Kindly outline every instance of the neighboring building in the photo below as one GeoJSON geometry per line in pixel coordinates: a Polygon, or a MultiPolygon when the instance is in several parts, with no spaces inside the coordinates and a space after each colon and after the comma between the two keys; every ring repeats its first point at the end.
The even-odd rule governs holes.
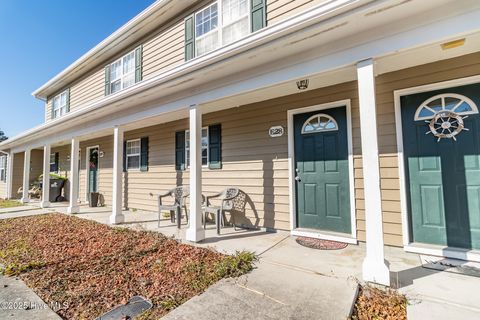
{"type": "MultiPolygon", "coordinates": [[[[207,195],[231,185],[240,187],[248,197],[242,223],[265,228],[290,230],[295,235],[304,235],[353,243],[366,240],[365,279],[389,284],[388,267],[384,264],[383,245],[403,246],[405,250],[480,261],[480,34],[480,2],[475,0],[383,0],[253,0],[175,1],[157,1],[32,94],[45,102],[45,123],[0,144],[10,158],[0,157],[0,196],[16,198],[18,188],[37,178],[41,172],[55,171],[68,177],[69,212],[78,212],[91,191],[98,191],[112,210],[111,223],[123,221],[122,208],[157,210],[156,195],[178,185],[191,185],[190,211],[200,213],[202,193],[207,195]]],[[[194,242],[205,237],[198,214],[191,216],[187,237],[194,242]]]]}

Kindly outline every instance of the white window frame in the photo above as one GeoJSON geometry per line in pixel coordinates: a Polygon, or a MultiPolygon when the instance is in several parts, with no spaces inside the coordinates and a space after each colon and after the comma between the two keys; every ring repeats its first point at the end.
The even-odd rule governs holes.
{"type": "Polygon", "coordinates": [[[195,57],[199,57],[210,53],[224,46],[223,41],[223,29],[235,23],[248,16],[248,22],[247,26],[248,30],[247,35],[252,33],[251,30],[251,1],[247,1],[247,11],[246,15],[241,17],[236,20],[232,21],[225,25],[223,23],[223,9],[222,0],[217,0],[205,6],[193,13],[194,17],[194,33],[195,37],[194,42],[195,47],[194,51],[195,57]],[[197,14],[211,6],[215,5],[217,3],[217,19],[218,23],[216,28],[198,37],[197,38],[196,32],[196,28],[197,14]],[[218,42],[218,47],[208,52],[206,52],[200,55],[197,54],[197,41],[209,35],[215,31],[219,33],[217,34],[218,42]]]}
{"type": "Polygon", "coordinates": [[[441,99],[442,107],[442,111],[451,111],[455,112],[460,115],[466,115],[475,114],[479,113],[478,108],[474,102],[469,98],[463,95],[454,93],[442,93],[444,94],[439,94],[431,97],[424,101],[417,109],[415,113],[414,120],[416,121],[425,120],[429,120],[433,118],[437,112],[429,107],[429,103],[436,100],[441,99]],[[456,106],[451,110],[445,108],[445,98],[455,98],[459,100],[456,106]],[[467,103],[472,110],[460,112],[456,112],[456,108],[460,106],[463,102],[467,103]],[[428,116],[420,116],[421,111],[425,108],[429,110],[432,114],[428,116]]]}
{"type": "Polygon", "coordinates": [[[308,118],[304,123],[302,127],[301,134],[309,134],[321,132],[338,131],[338,124],[336,120],[331,116],[327,114],[323,113],[318,113],[308,118]],[[321,118],[321,117],[329,119],[329,122],[331,122],[334,124],[334,128],[318,128],[312,131],[305,131],[306,126],[314,119],[321,118]]]}
{"type": "Polygon", "coordinates": [[[7,162],[8,160],[6,155],[0,155],[0,177],[0,182],[6,181],[7,179],[7,175],[6,177],[7,171],[7,162]],[[2,178],[3,176],[3,179],[1,179],[2,178]]]}
{"type": "Polygon", "coordinates": [[[136,83],[135,78],[137,53],[135,48],[129,52],[125,54],[118,59],[109,64],[110,80],[109,84],[110,88],[110,94],[114,94],[119,92],[132,86],[136,83]],[[134,68],[132,69],[134,70],[129,73],[125,74],[123,74],[124,58],[133,53],[134,68]],[[113,79],[111,77],[111,71],[114,64],[118,63],[119,61],[120,63],[120,69],[122,70],[122,74],[119,78],[113,79]],[[127,87],[124,87],[124,79],[128,77],[126,76],[131,76],[133,73],[134,80],[133,84],[127,87]],[[112,89],[112,84],[120,79],[120,88],[119,90],[114,92],[112,89]]]}
{"type": "MultiPolygon", "coordinates": [[[[208,167],[210,162],[209,145],[209,128],[208,126],[206,127],[202,127],[202,133],[203,135],[203,130],[206,130],[207,134],[206,136],[207,138],[207,144],[206,148],[204,148],[202,144],[201,148],[201,152],[204,149],[208,150],[207,151],[207,160],[206,164],[202,164],[202,167],[208,167]]],[[[189,142],[189,130],[186,130],[185,133],[185,167],[188,168],[189,166],[189,155],[190,147],[187,148],[187,139],[189,142]]]]}
{"type": "Polygon", "coordinates": [[[125,153],[126,157],[125,162],[125,166],[127,171],[140,171],[141,163],[141,139],[139,138],[135,139],[131,139],[126,141],[125,149],[126,147],[125,153]],[[130,154],[128,152],[128,144],[132,142],[138,142],[139,144],[139,151],[138,153],[130,154]],[[137,157],[137,155],[139,159],[138,164],[138,168],[128,168],[128,158],[131,157],[137,157]]]}
{"type": "Polygon", "coordinates": [[[67,102],[68,97],[67,92],[68,88],[67,90],[65,90],[53,97],[52,102],[52,113],[53,117],[51,118],[55,119],[59,118],[67,114],[67,108],[68,100],[67,102]],[[60,105],[61,99],[62,95],[65,95],[65,103],[62,105],[60,105]],[[59,104],[59,105],[55,106],[55,100],[57,100],[58,98],[59,104]]]}

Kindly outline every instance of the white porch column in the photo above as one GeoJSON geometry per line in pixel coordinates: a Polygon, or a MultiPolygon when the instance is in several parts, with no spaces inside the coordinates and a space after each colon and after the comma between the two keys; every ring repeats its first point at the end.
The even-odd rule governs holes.
{"type": "Polygon", "coordinates": [[[44,146],[43,159],[43,169],[42,190],[42,202],[41,204],[42,208],[46,208],[50,206],[49,198],[50,180],[50,158],[51,148],[49,144],[48,144],[44,146]]]}
{"type": "Polygon", "coordinates": [[[125,218],[122,211],[123,207],[122,198],[123,162],[124,133],[122,128],[118,127],[114,127],[114,143],[113,166],[113,183],[112,206],[112,212],[109,218],[109,222],[112,224],[116,224],[124,222],[125,218]]]}
{"type": "Polygon", "coordinates": [[[11,199],[13,196],[13,190],[12,192],[13,186],[13,168],[14,158],[14,154],[11,150],[7,159],[7,193],[6,195],[7,199],[11,199]]]}
{"type": "Polygon", "coordinates": [[[190,169],[190,212],[189,227],[186,233],[186,240],[193,242],[199,242],[205,238],[205,231],[202,225],[202,167],[201,152],[202,118],[202,114],[199,105],[192,105],[189,112],[190,158],[189,171],[190,169]]]}
{"type": "Polygon", "coordinates": [[[78,137],[74,137],[71,141],[71,149],[70,160],[71,164],[70,175],[70,183],[69,202],[69,206],[67,212],[71,214],[80,212],[79,211],[78,197],[79,187],[79,141],[78,137]]]}
{"type": "Polygon", "coordinates": [[[23,191],[21,201],[23,203],[28,203],[30,199],[29,198],[29,186],[30,166],[30,161],[31,151],[30,149],[26,149],[24,153],[24,162],[23,183],[23,191]]]}
{"type": "Polygon", "coordinates": [[[357,71],[360,117],[361,141],[363,165],[364,183],[365,205],[366,243],[366,256],[363,263],[363,280],[390,286],[390,280],[388,263],[384,260],[384,249],[380,182],[379,159],[377,135],[375,81],[373,59],[369,59],[357,63],[357,71]]]}

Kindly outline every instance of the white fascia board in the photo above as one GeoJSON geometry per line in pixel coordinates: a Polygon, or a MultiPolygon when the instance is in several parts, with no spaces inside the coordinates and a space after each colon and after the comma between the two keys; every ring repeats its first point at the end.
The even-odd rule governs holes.
{"type": "MultiPolygon", "coordinates": [[[[316,73],[321,73],[353,64],[368,57],[378,57],[409,48],[417,47],[456,35],[469,33],[473,30],[480,30],[480,10],[477,9],[415,28],[356,46],[313,59],[268,72],[261,75],[246,79],[214,89],[206,90],[190,96],[156,106],[126,117],[132,121],[136,121],[166,112],[170,112],[196,103],[203,104],[233,95],[244,93],[286,82],[293,79],[316,73]]],[[[42,133],[42,136],[63,132],[61,125],[74,118],[78,120],[95,111],[99,116],[113,113],[107,106],[113,103],[122,100],[151,88],[161,89],[162,84],[167,86],[173,81],[177,80],[180,75],[189,74],[205,66],[199,62],[190,62],[177,68],[118,93],[84,107],[61,118],[29,130],[0,144],[0,149],[6,149],[34,139],[26,139],[30,135],[42,133]]],[[[220,59],[215,55],[196,59],[195,61],[206,59],[220,59]]],[[[205,62],[206,66],[215,62],[205,62]]],[[[111,125],[111,121],[107,121],[105,125],[111,125]]]]}

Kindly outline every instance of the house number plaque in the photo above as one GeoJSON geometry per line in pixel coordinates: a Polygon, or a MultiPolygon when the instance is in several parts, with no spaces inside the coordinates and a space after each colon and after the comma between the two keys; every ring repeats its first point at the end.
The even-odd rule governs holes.
{"type": "Polygon", "coordinates": [[[272,126],[269,130],[269,136],[272,137],[279,137],[283,136],[285,130],[284,129],[282,126],[272,126]]]}

